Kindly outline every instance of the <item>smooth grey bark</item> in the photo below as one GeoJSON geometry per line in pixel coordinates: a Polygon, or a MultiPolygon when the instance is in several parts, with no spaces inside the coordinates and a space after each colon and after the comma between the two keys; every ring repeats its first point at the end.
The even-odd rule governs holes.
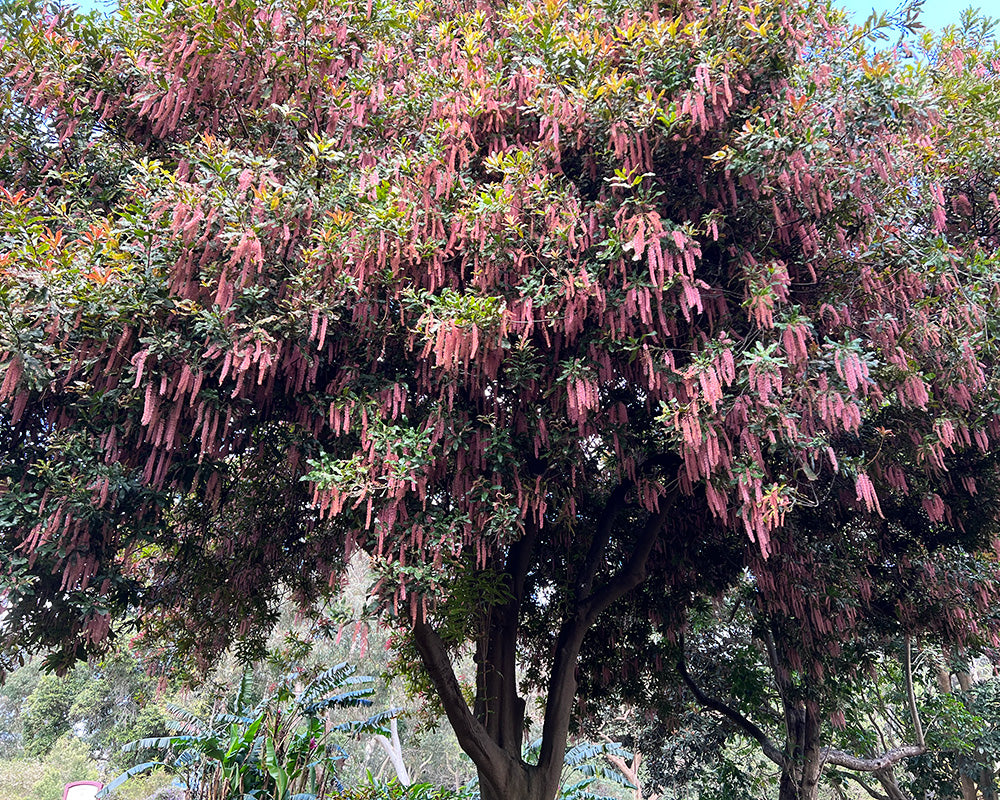
{"type": "Polygon", "coordinates": [[[913,679],[912,662],[912,649],[910,637],[907,633],[904,637],[904,659],[903,663],[904,677],[906,685],[908,706],[914,730],[915,744],[923,747],[925,743],[923,730],[916,703],[913,679]]]}
{"type": "Polygon", "coordinates": [[[400,785],[406,787],[410,786],[412,782],[403,758],[401,741],[399,737],[397,717],[393,716],[390,720],[390,737],[378,733],[372,738],[385,752],[392,766],[400,785]]]}

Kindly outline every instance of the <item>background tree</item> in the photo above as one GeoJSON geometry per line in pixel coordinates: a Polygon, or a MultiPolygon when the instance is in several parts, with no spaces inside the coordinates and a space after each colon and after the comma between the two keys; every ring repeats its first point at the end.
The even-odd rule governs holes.
{"type": "MultiPolygon", "coordinates": [[[[622,703],[641,708],[658,708],[661,729],[654,742],[673,737],[672,753],[691,756],[691,767],[672,779],[673,766],[660,764],[654,773],[667,789],[698,777],[734,793],[752,785],[767,771],[740,765],[727,751],[739,740],[741,755],[749,739],[778,771],[781,797],[818,797],[824,769],[832,778],[882,784],[890,796],[902,797],[892,770],[923,754],[967,747],[980,735],[975,715],[946,713],[948,703],[928,706],[921,678],[934,679],[929,671],[914,679],[913,643],[925,637],[954,649],[991,647],[996,640],[996,553],[987,547],[995,532],[995,477],[990,460],[975,459],[979,490],[973,512],[954,497],[951,504],[962,527],[931,521],[922,504],[903,492],[882,491],[882,515],[865,521],[852,514],[838,516],[836,504],[804,505],[788,516],[783,530],[774,534],[772,553],[764,560],[754,547],[746,551],[742,577],[712,603],[694,607],[684,622],[665,621],[653,637],[639,620],[667,620],[678,605],[662,590],[645,591],[614,608],[615,617],[634,621],[620,629],[618,641],[596,641],[583,652],[584,663],[603,666],[587,671],[597,679],[582,689],[599,730],[606,715],[622,703]],[[650,674],[659,665],[677,664],[677,682],[685,686],[702,710],[718,717],[714,724],[680,719],[670,707],[685,705],[668,673],[650,674]],[[864,716],[873,705],[862,699],[888,662],[896,682],[883,692],[896,698],[878,714],[892,724],[864,716]],[[843,733],[845,705],[860,709],[861,717],[851,720],[851,735],[843,733]],[[672,737],[672,726],[691,726],[693,735],[672,737]],[[938,722],[932,734],[925,730],[929,718],[938,722]],[[616,662],[619,649],[634,656],[616,662]],[[679,640],[671,634],[686,629],[679,640]]],[[[740,551],[720,551],[717,562],[740,563],[740,551]]],[[[961,486],[962,464],[953,462],[950,477],[961,486]]]]}
{"type": "Polygon", "coordinates": [[[75,681],[64,680],[54,675],[44,675],[38,685],[26,700],[27,711],[24,721],[24,748],[29,755],[41,755],[47,753],[60,737],[72,730],[69,712],[76,696],[83,686],[82,677],[78,675],[75,681]]]}
{"type": "MultiPolygon", "coordinates": [[[[81,133],[80,167],[60,152],[40,183],[15,173],[1,191],[0,498],[6,590],[3,634],[10,647],[60,644],[54,668],[106,646],[113,620],[136,608],[140,625],[187,626],[208,653],[274,619],[276,587],[286,583],[305,604],[324,594],[359,546],[379,565],[381,607],[411,633],[417,654],[479,776],[484,799],[555,796],[579,679],[577,659],[602,615],[645,585],[668,631],[700,593],[716,594],[739,576],[749,553],[808,552],[784,524],[795,508],[822,500],[834,513],[878,525],[887,491],[920,492],[929,523],[961,524],[959,505],[977,487],[948,480],[950,459],[988,449],[998,431],[991,317],[997,298],[990,173],[947,153],[969,122],[939,109],[961,83],[936,84],[934,71],[866,53],[835,12],[803,2],[718,8],[696,1],[484,5],[322,0],[127,3],[111,23],[43,11],[3,44],[8,104],[37,111],[60,142],[81,133]],[[529,645],[546,703],[537,765],[522,759],[524,712],[515,657],[529,645]],[[466,641],[476,649],[475,701],[467,704],[450,658],[466,641]],[[865,447],[888,408],[901,447],[865,447]]],[[[30,128],[4,145],[11,164],[31,145],[30,128]]],[[[658,621],[651,616],[629,621],[638,642],[658,621]]],[[[961,78],[993,86],[986,67],[961,78]]]]}

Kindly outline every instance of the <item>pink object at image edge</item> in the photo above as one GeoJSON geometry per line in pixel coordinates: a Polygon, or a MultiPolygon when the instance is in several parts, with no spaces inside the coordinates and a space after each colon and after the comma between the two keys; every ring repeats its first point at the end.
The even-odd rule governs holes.
{"type": "Polygon", "coordinates": [[[97,781],[79,781],[70,783],[64,786],[63,800],[93,800],[99,790],[103,788],[104,784],[97,781]]]}

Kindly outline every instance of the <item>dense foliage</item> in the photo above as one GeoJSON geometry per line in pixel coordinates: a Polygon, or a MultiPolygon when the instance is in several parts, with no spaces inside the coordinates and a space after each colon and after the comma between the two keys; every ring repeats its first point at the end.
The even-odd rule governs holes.
{"type": "Polygon", "coordinates": [[[237,795],[280,800],[316,800],[337,795],[342,787],[336,776],[338,762],[347,759],[347,752],[334,741],[337,734],[375,731],[391,712],[382,712],[367,719],[332,725],[325,715],[331,708],[370,706],[374,678],[354,675],[356,669],[344,662],[323,671],[305,686],[297,673],[286,674],[256,705],[249,701],[253,675],[245,672],[231,708],[203,720],[181,707],[172,705],[174,734],[165,737],[145,738],[128,743],[123,749],[132,753],[154,751],[161,760],[138,763],[106,786],[109,793],[134,775],[162,765],[180,774],[188,800],[226,800],[237,795]]]}
{"type": "MultiPolygon", "coordinates": [[[[926,595],[955,589],[907,554],[988,547],[991,474],[991,441],[1000,434],[996,382],[997,62],[986,41],[948,40],[927,60],[871,52],[835,11],[805,0],[721,7],[700,0],[427,4],[417,0],[149,0],[126,3],[108,22],[48,8],[6,7],[0,102],[8,134],[0,155],[0,545],[5,559],[3,637],[8,648],[59,646],[52,667],[104,648],[117,620],[127,616],[209,653],[273,620],[279,585],[307,604],[327,591],[356,547],[375,558],[382,609],[403,623],[463,745],[478,767],[484,799],[555,796],[583,653],[582,679],[629,675],[626,639],[640,655],[681,628],[694,597],[721,593],[749,568],[758,578],[764,610],[809,623],[782,641],[792,672],[819,673],[816,636],[830,644],[858,626],[888,557],[904,550],[926,595]],[[524,715],[515,658],[526,644],[546,702],[538,764],[522,759],[524,715]],[[470,709],[452,670],[449,647],[468,641],[476,647],[475,701],[470,709]],[[588,643],[588,633],[614,603],[631,610],[620,634],[588,643]],[[609,650],[590,660],[584,644],[609,650]]],[[[985,607],[997,564],[986,560],[966,588],[974,608],[947,602],[932,620],[901,595],[884,617],[898,628],[966,638],[985,607]]],[[[782,792],[805,797],[816,790],[799,743],[784,752],[782,792]]],[[[816,715],[807,697],[795,713],[816,715]]]]}

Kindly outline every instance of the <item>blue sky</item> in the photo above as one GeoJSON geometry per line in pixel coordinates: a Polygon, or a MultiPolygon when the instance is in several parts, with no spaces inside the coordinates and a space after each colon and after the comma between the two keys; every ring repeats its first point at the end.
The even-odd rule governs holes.
{"type": "MultiPolygon", "coordinates": [[[[922,7],[921,21],[926,27],[939,29],[945,25],[957,23],[961,11],[970,5],[977,7],[985,13],[994,16],[1000,17],[1000,0],[982,0],[970,2],[966,0],[926,0],[922,7]]],[[[869,16],[873,9],[879,12],[894,10],[899,4],[899,0],[834,0],[835,4],[847,9],[853,13],[855,21],[861,22],[869,16]]]]}

